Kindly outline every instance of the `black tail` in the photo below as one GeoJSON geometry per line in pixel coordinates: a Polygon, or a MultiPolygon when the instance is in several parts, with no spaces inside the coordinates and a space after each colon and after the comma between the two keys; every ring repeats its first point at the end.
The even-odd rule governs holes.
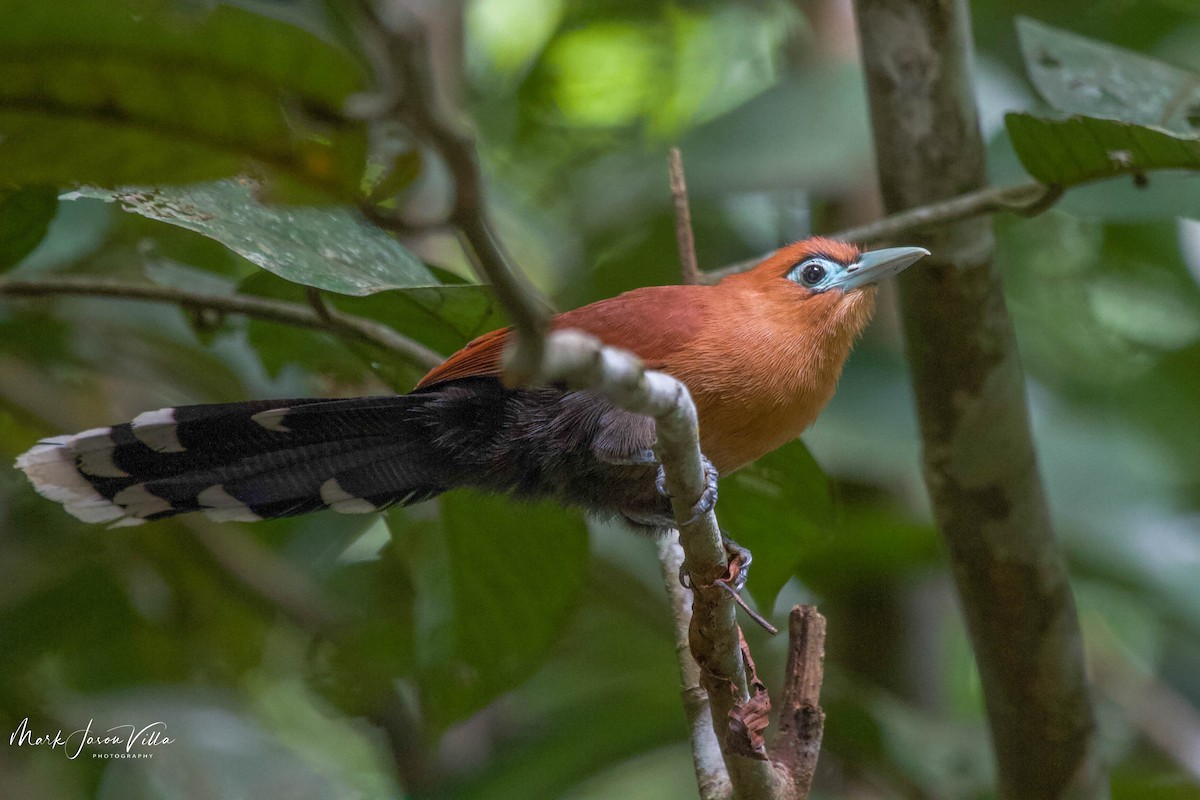
{"type": "Polygon", "coordinates": [[[247,521],[295,515],[328,508],[342,513],[364,513],[427,499],[454,487],[465,486],[527,498],[551,498],[603,514],[619,514],[639,525],[658,527],[657,519],[669,519],[670,506],[655,486],[656,465],[645,460],[655,432],[649,418],[617,409],[598,395],[552,388],[510,389],[493,377],[474,377],[449,381],[408,395],[329,400],[276,400],[169,408],[141,414],[130,423],[44,440],[16,460],[38,491],[83,521],[129,525],[198,510],[215,519],[247,521]]]}
{"type": "Polygon", "coordinates": [[[450,487],[435,483],[437,457],[420,411],[430,398],[419,394],[332,400],[277,400],[168,408],[141,414],[130,423],[47,439],[19,457],[17,463],[41,495],[63,504],[67,511],[83,521],[131,525],[193,511],[202,511],[214,519],[251,521],[299,514],[326,508],[345,513],[362,513],[430,498],[450,487]]]}

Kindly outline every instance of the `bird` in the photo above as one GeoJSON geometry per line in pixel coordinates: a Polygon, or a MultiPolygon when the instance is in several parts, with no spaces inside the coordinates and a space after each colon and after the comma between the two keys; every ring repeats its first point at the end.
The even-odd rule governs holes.
{"type": "MultiPolygon", "coordinates": [[[[653,420],[617,407],[597,393],[560,386],[512,387],[502,381],[501,355],[513,332],[506,328],[481,335],[430,371],[409,394],[336,399],[298,398],[184,406],[146,411],[129,422],[42,440],[15,460],[36,491],[84,522],[128,526],[197,511],[219,521],[255,521],[315,512],[367,513],[426,500],[464,486],[530,500],[551,498],[601,517],[617,517],[642,532],[657,533],[676,526],[655,457],[653,420]]],[[[550,329],[577,329],[641,358],[646,368],[666,372],[686,385],[697,407],[701,448],[709,474],[711,495],[698,501],[698,512],[715,500],[716,481],[801,435],[832,397],[850,349],[872,317],[877,285],[929,254],[923,247],[900,247],[863,252],[853,244],[816,236],[780,248],[747,272],[730,275],[715,284],[643,287],[554,316],[550,329]]]]}

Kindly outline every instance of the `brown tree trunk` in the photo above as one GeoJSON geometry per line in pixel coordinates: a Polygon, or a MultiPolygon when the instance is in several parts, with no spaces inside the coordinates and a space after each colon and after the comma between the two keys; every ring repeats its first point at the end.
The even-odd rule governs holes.
{"type": "MultiPolygon", "coordinates": [[[[1084,671],[1081,635],[1062,554],[1055,541],[1029,430],[1023,376],[999,278],[993,264],[993,233],[988,219],[974,219],[936,228],[907,245],[924,245],[934,254],[902,278],[901,290],[907,342],[923,440],[925,477],[938,525],[946,542],[982,682],[997,764],[1001,798],[1103,798],[1108,791],[1095,756],[1093,712],[1084,671]]],[[[971,55],[968,13],[964,0],[855,0],[884,202],[889,214],[975,190],[985,185],[984,149],[978,128],[969,67],[971,55]]]]}

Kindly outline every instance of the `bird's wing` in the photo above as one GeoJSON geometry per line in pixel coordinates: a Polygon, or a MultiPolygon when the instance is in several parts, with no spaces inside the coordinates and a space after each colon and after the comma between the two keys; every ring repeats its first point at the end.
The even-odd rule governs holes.
{"type": "Polygon", "coordinates": [[[493,330],[474,339],[424,376],[415,388],[420,389],[440,383],[468,377],[498,377],[501,371],[500,359],[511,328],[493,330]]]}
{"type": "MultiPolygon", "coordinates": [[[[551,323],[552,329],[576,328],[595,336],[607,345],[629,350],[642,359],[650,369],[663,369],[678,361],[677,355],[697,336],[703,323],[704,307],[714,287],[700,286],[663,286],[642,288],[557,315],[551,323]]],[[[418,389],[453,380],[470,377],[498,377],[501,371],[500,359],[511,329],[506,328],[490,332],[477,338],[429,372],[417,385],[418,389]]]]}

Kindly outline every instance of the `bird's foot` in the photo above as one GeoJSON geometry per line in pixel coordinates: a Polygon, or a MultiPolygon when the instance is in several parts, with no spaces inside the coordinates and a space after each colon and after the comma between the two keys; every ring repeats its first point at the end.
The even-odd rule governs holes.
{"type": "MultiPolygon", "coordinates": [[[[751,619],[772,635],[778,634],[778,629],[746,603],[740,594],[748,579],[750,564],[752,560],[751,552],[732,540],[722,531],[722,544],[727,554],[728,564],[725,575],[708,584],[707,588],[718,587],[728,592],[736,604],[741,607],[751,619]]],[[[689,589],[693,588],[689,574],[681,564],[679,575],[680,584],[689,589]]]]}
{"type": "Polygon", "coordinates": [[[728,577],[723,579],[734,592],[739,592],[744,588],[749,576],[749,567],[753,559],[751,551],[732,540],[722,530],[722,543],[727,555],[729,566],[728,577]]]}
{"type": "MultiPolygon", "coordinates": [[[[740,592],[744,587],[748,579],[749,571],[749,566],[753,559],[751,551],[732,540],[721,530],[722,540],[722,545],[726,552],[728,563],[728,569],[725,575],[714,582],[723,584],[736,593],[740,592]]],[[[680,583],[686,588],[692,588],[691,582],[685,566],[681,564],[679,572],[680,583]]]]}
{"type": "MultiPolygon", "coordinates": [[[[708,458],[702,455],[701,460],[705,475],[706,486],[700,497],[693,505],[691,509],[691,517],[682,524],[687,525],[692,524],[715,508],[718,491],[718,473],[708,458]]],[[[669,499],[672,495],[667,491],[665,472],[661,464],[657,471],[656,486],[659,494],[669,499]]]]}

